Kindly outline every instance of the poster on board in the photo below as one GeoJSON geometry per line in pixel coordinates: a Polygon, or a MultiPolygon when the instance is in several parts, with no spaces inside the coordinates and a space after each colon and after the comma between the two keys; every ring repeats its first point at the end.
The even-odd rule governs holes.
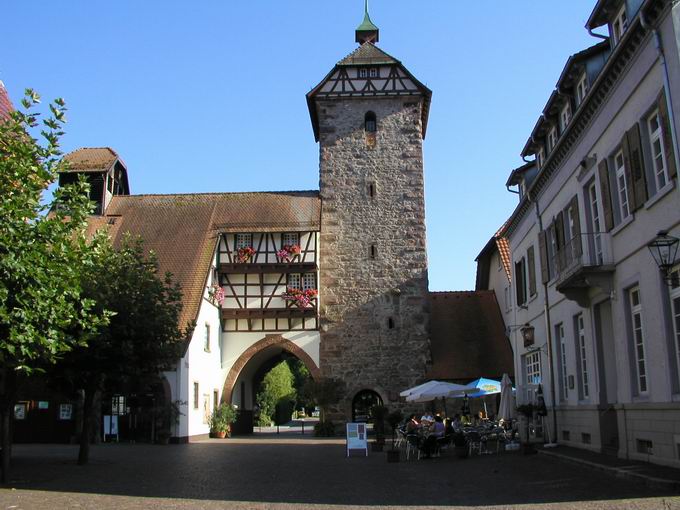
{"type": "Polygon", "coordinates": [[[349,457],[351,451],[364,451],[366,457],[368,454],[368,449],[366,423],[346,423],[346,449],[347,457],[349,457]]]}

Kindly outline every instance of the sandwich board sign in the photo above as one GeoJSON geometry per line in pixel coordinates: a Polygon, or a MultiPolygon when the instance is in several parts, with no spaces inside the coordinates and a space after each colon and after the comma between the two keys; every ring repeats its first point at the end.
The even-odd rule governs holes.
{"type": "Polygon", "coordinates": [[[351,451],[356,450],[364,451],[365,456],[368,456],[367,436],[366,423],[346,423],[346,447],[347,457],[350,456],[351,451]]]}

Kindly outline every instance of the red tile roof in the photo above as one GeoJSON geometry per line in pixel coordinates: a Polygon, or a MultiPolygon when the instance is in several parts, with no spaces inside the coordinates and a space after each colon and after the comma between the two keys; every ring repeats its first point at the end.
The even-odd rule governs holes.
{"type": "Polygon", "coordinates": [[[119,244],[126,233],[142,237],[145,249],[152,250],[157,254],[161,272],[171,272],[174,280],[180,284],[184,295],[181,322],[183,327],[196,320],[219,233],[238,231],[252,232],[259,231],[318,231],[320,227],[320,200],[317,191],[293,192],[231,193],[114,196],[104,216],[92,216],[89,222],[90,233],[103,228],[109,232],[115,244],[119,244]]]}
{"type": "Polygon", "coordinates": [[[68,169],[64,172],[103,172],[108,171],[115,162],[120,159],[117,153],[112,149],[108,147],[100,148],[80,148],[64,156],[64,160],[68,163],[68,169]]]}
{"type": "Polygon", "coordinates": [[[10,113],[14,111],[13,106],[9,98],[9,96],[3,82],[0,80],[0,119],[5,119],[9,117],[10,113]]]}
{"type": "Polygon", "coordinates": [[[511,346],[506,334],[503,319],[495,295],[493,291],[465,291],[463,292],[442,292],[430,293],[431,326],[430,339],[433,364],[426,378],[465,382],[480,377],[500,379],[504,372],[512,376],[514,372],[513,356],[511,346]]]}

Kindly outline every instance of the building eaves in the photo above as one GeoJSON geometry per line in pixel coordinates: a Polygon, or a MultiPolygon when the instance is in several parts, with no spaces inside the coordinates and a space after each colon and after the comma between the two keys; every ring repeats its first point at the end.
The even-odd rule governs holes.
{"type": "Polygon", "coordinates": [[[643,28],[640,19],[641,13],[646,13],[650,24],[669,5],[662,0],[646,0],[635,17],[630,22],[625,34],[610,56],[585,98],[581,106],[575,112],[570,123],[547,158],[526,195],[512,214],[508,228],[508,233],[512,232],[529,208],[528,196],[538,197],[554,172],[568,155],[587,129],[591,119],[606,100],[613,89],[616,81],[626,70],[626,65],[637,53],[641,46],[644,39],[649,36],[649,32],[643,28]]]}

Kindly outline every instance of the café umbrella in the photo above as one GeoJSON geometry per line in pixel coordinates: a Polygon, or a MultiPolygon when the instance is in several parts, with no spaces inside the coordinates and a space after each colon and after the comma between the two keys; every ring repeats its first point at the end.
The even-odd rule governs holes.
{"type": "Polygon", "coordinates": [[[463,396],[466,392],[470,392],[471,388],[468,386],[452,383],[439,381],[437,383],[428,387],[412,393],[406,397],[406,402],[428,402],[440,398],[463,396]]]}
{"type": "Polygon", "coordinates": [[[501,381],[501,392],[500,403],[497,416],[505,421],[509,421],[515,417],[515,398],[513,394],[512,384],[508,375],[504,374],[501,381]]]}
{"type": "Polygon", "coordinates": [[[403,391],[399,395],[403,397],[407,397],[411,395],[428,389],[440,383],[440,381],[432,380],[427,382],[403,391]]]}

